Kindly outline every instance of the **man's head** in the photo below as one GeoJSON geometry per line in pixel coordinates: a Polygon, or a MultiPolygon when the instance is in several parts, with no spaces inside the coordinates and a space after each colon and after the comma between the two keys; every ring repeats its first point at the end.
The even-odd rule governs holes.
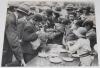
{"type": "Polygon", "coordinates": [[[76,13],[73,12],[68,15],[69,20],[74,20],[75,16],[76,18],[76,13]]]}
{"type": "Polygon", "coordinates": [[[93,21],[89,20],[86,20],[82,25],[88,30],[90,30],[93,26],[93,21]]]}
{"type": "Polygon", "coordinates": [[[68,41],[78,40],[77,39],[79,38],[71,31],[69,35],[67,37],[68,41]]]}
{"type": "Polygon", "coordinates": [[[78,27],[82,27],[83,21],[81,20],[79,20],[74,24],[78,27]]]}
{"type": "Polygon", "coordinates": [[[74,15],[70,14],[69,16],[69,20],[74,20],[74,15]]]}
{"type": "Polygon", "coordinates": [[[48,9],[45,11],[47,16],[51,15],[49,16],[51,16],[53,12],[52,9],[48,9]]]}
{"type": "Polygon", "coordinates": [[[15,10],[19,7],[17,6],[8,6],[10,7],[6,10],[13,12],[15,12],[15,10]]]}
{"type": "Polygon", "coordinates": [[[25,5],[20,5],[16,10],[18,14],[18,18],[21,18],[28,15],[29,13],[29,7],[25,5]]]}
{"type": "Polygon", "coordinates": [[[40,26],[40,25],[42,22],[43,18],[41,14],[35,14],[35,16],[34,14],[32,18],[36,25],[40,26]]]}
{"type": "Polygon", "coordinates": [[[61,13],[62,10],[60,6],[58,6],[53,10],[55,17],[60,17],[61,13]]]}
{"type": "Polygon", "coordinates": [[[77,17],[79,17],[82,13],[81,12],[81,8],[80,8],[76,10],[77,17]]]}
{"type": "Polygon", "coordinates": [[[87,13],[87,8],[85,7],[82,8],[82,13],[85,14],[87,13]]]}
{"type": "Polygon", "coordinates": [[[73,4],[69,4],[64,8],[67,10],[68,14],[72,12],[73,12],[74,9],[73,6],[74,8],[73,4]]]}
{"type": "Polygon", "coordinates": [[[42,20],[42,15],[40,14],[36,14],[33,16],[33,20],[39,22],[43,21],[42,20]]]}

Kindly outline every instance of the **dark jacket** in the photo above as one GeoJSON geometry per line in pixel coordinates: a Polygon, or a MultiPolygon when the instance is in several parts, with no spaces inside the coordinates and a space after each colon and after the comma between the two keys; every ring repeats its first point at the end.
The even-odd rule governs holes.
{"type": "Polygon", "coordinates": [[[22,19],[18,19],[17,27],[18,33],[18,35],[21,41],[22,37],[22,36],[24,29],[25,24],[27,24],[27,20],[24,18],[20,18],[22,19]]]}
{"type": "MultiPolygon", "coordinates": [[[[9,51],[8,49],[10,49],[13,53],[15,55],[16,59],[20,61],[22,58],[23,57],[22,52],[21,46],[19,41],[17,27],[16,16],[12,13],[10,14],[8,14],[6,20],[5,34],[4,43],[3,52],[5,52],[5,53],[9,51]],[[6,43],[6,44],[5,45],[5,43],[6,43]]],[[[7,58],[7,57],[8,56],[4,57],[7,58]]],[[[9,57],[8,59],[10,59],[9,57]]]]}
{"type": "Polygon", "coordinates": [[[37,30],[33,23],[29,22],[25,25],[22,38],[22,45],[23,53],[33,54],[33,50],[34,51],[32,48],[32,44],[29,42],[35,41],[37,39],[38,35],[36,33],[37,30]]]}

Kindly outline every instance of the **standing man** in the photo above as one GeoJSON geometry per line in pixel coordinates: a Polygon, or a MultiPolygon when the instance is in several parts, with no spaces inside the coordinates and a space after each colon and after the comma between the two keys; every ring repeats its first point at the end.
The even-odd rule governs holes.
{"type": "Polygon", "coordinates": [[[35,42],[33,41],[36,41],[38,37],[38,34],[35,33],[39,30],[39,24],[42,20],[42,16],[40,14],[37,14],[33,15],[33,17],[29,20],[31,21],[28,21],[27,25],[26,23],[23,30],[22,39],[22,44],[23,56],[25,63],[27,63],[32,60],[36,55],[37,57],[38,52],[38,48],[36,48],[36,44],[31,44],[35,42]]]}
{"type": "Polygon", "coordinates": [[[18,34],[17,25],[18,19],[22,18],[27,15],[28,15],[28,7],[24,5],[20,5],[16,10],[15,12],[7,15],[6,22],[5,34],[4,41],[3,53],[2,60],[2,66],[18,66],[25,65],[23,58],[23,55],[20,43],[18,34]],[[17,61],[12,62],[12,59],[13,55],[14,55],[17,61]]]}
{"type": "Polygon", "coordinates": [[[91,52],[90,42],[88,38],[86,38],[87,29],[83,27],[81,27],[76,30],[78,31],[73,31],[73,32],[78,38],[78,39],[73,46],[68,45],[69,51],[71,53],[75,53],[73,52],[77,51],[77,55],[79,56],[80,61],[80,65],[83,66],[91,66],[93,60],[93,56],[89,53],[91,52]]]}

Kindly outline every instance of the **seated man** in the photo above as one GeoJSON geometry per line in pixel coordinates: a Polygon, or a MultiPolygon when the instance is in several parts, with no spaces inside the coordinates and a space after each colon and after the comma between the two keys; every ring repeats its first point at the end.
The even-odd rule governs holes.
{"type": "Polygon", "coordinates": [[[34,57],[38,54],[38,47],[37,49],[33,49],[37,46],[33,47],[35,44],[32,44],[32,42],[36,41],[38,37],[38,34],[35,32],[37,32],[39,28],[38,25],[42,20],[41,15],[37,14],[35,14],[32,19],[31,21],[31,18],[29,22],[28,20],[28,23],[25,25],[22,36],[22,44],[23,56],[26,64],[28,62],[34,57]]]}

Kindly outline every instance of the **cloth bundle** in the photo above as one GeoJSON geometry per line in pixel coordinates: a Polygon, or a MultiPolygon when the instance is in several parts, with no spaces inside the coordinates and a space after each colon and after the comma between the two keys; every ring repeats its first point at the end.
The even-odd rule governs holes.
{"type": "Polygon", "coordinates": [[[41,41],[38,37],[38,39],[32,42],[31,41],[32,47],[35,51],[40,45],[41,43],[41,41]]]}

